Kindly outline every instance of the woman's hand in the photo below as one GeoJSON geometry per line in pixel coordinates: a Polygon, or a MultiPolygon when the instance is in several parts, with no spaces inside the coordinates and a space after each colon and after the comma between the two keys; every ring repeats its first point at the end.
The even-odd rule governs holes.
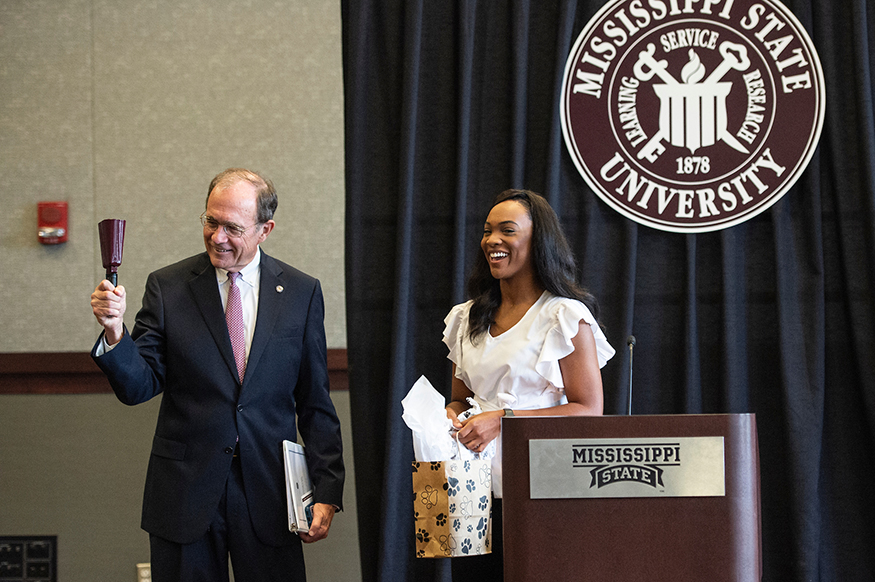
{"type": "Polygon", "coordinates": [[[475,452],[482,452],[490,442],[499,436],[501,418],[505,413],[500,410],[496,411],[489,411],[478,414],[471,417],[461,424],[458,435],[460,442],[469,449],[475,452]]]}
{"type": "Polygon", "coordinates": [[[463,422],[459,421],[458,415],[469,408],[466,399],[475,395],[456,375],[456,368],[454,363],[452,381],[452,400],[446,407],[447,415],[453,422],[453,426],[458,432],[459,441],[469,449],[475,452],[482,452],[491,441],[498,437],[500,433],[500,419],[504,415],[504,411],[495,411],[483,412],[467,419],[463,422]]]}
{"type": "Polygon", "coordinates": [[[453,422],[453,427],[457,430],[461,429],[463,425],[458,418],[458,414],[455,409],[450,406],[446,406],[447,417],[453,422]]]}

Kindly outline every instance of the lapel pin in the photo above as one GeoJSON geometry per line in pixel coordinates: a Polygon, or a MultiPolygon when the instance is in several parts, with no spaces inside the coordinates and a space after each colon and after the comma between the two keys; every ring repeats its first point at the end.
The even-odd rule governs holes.
{"type": "Polygon", "coordinates": [[[276,287],[276,291],[279,293],[282,293],[284,289],[285,288],[281,285],[277,285],[276,287]]]}

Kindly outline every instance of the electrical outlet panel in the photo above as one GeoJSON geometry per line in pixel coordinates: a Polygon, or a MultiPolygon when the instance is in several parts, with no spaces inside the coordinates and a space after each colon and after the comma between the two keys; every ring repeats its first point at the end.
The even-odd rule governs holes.
{"type": "Polygon", "coordinates": [[[57,536],[0,536],[0,582],[57,582],[57,536]]]}

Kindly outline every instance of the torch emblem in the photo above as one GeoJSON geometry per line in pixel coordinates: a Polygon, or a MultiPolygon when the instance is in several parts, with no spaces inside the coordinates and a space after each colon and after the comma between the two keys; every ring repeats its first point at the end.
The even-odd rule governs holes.
{"type": "Polygon", "coordinates": [[[698,148],[714,145],[719,139],[740,153],[749,153],[746,147],[727,131],[726,98],[732,88],[732,82],[720,82],[730,69],[745,71],[750,65],[745,46],[727,41],[720,44],[719,51],[723,60],[704,81],[705,69],[694,49],[689,50],[690,61],[682,68],[682,82],[678,82],[667,70],[667,61],[654,59],[655,47],[651,42],[640,54],[633,70],[637,80],[648,81],[657,75],[664,84],[654,84],[653,88],[660,101],[659,130],[639,152],[636,157],[654,162],[658,153],[661,141],[665,139],[674,146],[687,148],[693,154],[698,148]]]}

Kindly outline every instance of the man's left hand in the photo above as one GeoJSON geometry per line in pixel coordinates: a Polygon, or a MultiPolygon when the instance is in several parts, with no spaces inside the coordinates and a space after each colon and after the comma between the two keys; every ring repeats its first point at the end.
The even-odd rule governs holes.
{"type": "Polygon", "coordinates": [[[335,507],[329,504],[317,503],[313,507],[313,518],[309,532],[305,533],[301,532],[299,536],[304,543],[312,543],[326,538],[335,512],[335,507]]]}

